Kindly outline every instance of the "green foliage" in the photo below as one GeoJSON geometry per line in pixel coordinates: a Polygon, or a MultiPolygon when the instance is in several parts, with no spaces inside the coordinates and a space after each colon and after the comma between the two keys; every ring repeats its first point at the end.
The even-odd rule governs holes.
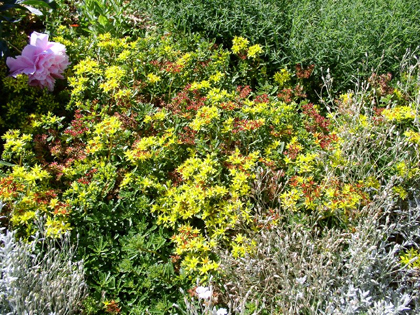
{"type": "MultiPolygon", "coordinates": [[[[65,91],[60,91],[63,82],[57,82],[56,92],[51,93],[46,90],[28,86],[28,77],[24,75],[18,75],[16,78],[5,76],[5,72],[0,74],[1,81],[0,84],[0,93],[2,93],[2,97],[0,101],[0,130],[3,134],[9,128],[28,128],[28,120],[32,114],[45,114],[49,112],[54,112],[58,113],[63,111],[59,104],[68,101],[68,93],[65,91]]],[[[0,59],[0,67],[6,70],[5,61],[0,59]]]]}
{"type": "Polygon", "coordinates": [[[128,10],[130,5],[128,2],[121,0],[82,0],[78,1],[74,1],[74,4],[77,9],[78,15],[77,13],[79,27],[88,32],[96,35],[108,33],[112,34],[114,36],[123,36],[132,32],[132,26],[128,17],[128,14],[132,12],[128,10]]]}
{"type": "Polygon", "coordinates": [[[234,36],[244,36],[253,43],[261,44],[265,50],[265,60],[269,61],[268,70],[272,74],[281,66],[287,65],[294,67],[297,63],[306,66],[314,64],[316,77],[314,87],[318,88],[322,69],[325,73],[328,67],[336,83],[335,90],[348,88],[353,76],[369,76],[371,71],[381,65],[381,69],[386,72],[390,71],[397,72],[399,64],[398,56],[403,56],[407,48],[415,49],[420,43],[417,35],[419,31],[419,18],[416,13],[420,8],[419,2],[414,0],[404,1],[315,1],[311,0],[299,1],[246,0],[223,1],[217,0],[207,1],[139,0],[134,3],[143,10],[147,10],[157,22],[168,25],[184,32],[201,32],[210,38],[214,38],[228,48],[234,36]]]}
{"type": "Polygon", "coordinates": [[[321,67],[325,69],[330,68],[331,75],[339,81],[336,87],[341,89],[347,87],[353,76],[366,78],[379,67],[381,71],[398,74],[400,61],[407,49],[415,49],[420,43],[416,35],[419,31],[419,16],[413,13],[420,9],[419,1],[349,1],[296,1],[296,5],[288,45],[287,55],[292,56],[292,63],[316,64],[318,72],[321,67]]]}

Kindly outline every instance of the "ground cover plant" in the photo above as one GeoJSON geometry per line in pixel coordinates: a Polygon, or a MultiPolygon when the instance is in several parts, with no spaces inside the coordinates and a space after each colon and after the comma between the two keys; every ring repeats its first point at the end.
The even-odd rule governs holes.
{"type": "MultiPolygon", "coordinates": [[[[83,273],[74,266],[74,275],[83,290],[75,291],[80,307],[77,311],[87,314],[231,314],[281,313],[285,314],[342,313],[394,314],[415,311],[418,306],[418,224],[419,134],[420,74],[416,50],[402,55],[395,80],[389,73],[371,73],[368,78],[353,83],[353,88],[337,94],[332,73],[324,78],[315,103],[307,94],[313,94],[315,66],[270,64],[265,57],[270,47],[235,33],[222,45],[197,33],[187,34],[163,27],[116,1],[110,6],[100,1],[90,1],[83,7],[81,2],[58,4],[58,10],[44,21],[48,39],[40,33],[32,33],[30,47],[21,32],[16,53],[2,61],[1,86],[4,125],[0,180],[1,221],[24,244],[31,244],[38,253],[51,252],[69,237],[77,250],[63,256],[83,267],[83,273]],[[51,241],[46,249],[32,238],[39,234],[51,241]],[[23,67],[14,67],[20,56],[30,56],[23,67]],[[66,61],[71,63],[56,69],[53,60],[66,61]],[[15,70],[14,76],[7,76],[11,65],[15,70]]],[[[2,273],[5,293],[9,291],[7,273],[2,273]]],[[[11,252],[2,256],[3,263],[14,259],[11,252]]],[[[3,247],[10,243],[12,234],[5,234],[3,247]]]]}

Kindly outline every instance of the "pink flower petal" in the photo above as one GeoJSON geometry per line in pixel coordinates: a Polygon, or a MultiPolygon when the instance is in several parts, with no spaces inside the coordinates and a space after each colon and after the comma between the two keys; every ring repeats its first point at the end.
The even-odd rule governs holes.
{"type": "Polygon", "coordinates": [[[48,35],[46,34],[39,33],[34,31],[31,35],[30,38],[30,45],[40,47],[38,48],[42,48],[42,50],[44,50],[48,49],[48,35]]]}
{"type": "Polygon", "coordinates": [[[10,70],[10,74],[11,76],[15,76],[19,74],[32,74],[35,72],[36,68],[35,64],[34,64],[33,60],[30,59],[24,56],[18,56],[15,58],[9,57],[6,59],[6,63],[10,70]]]}

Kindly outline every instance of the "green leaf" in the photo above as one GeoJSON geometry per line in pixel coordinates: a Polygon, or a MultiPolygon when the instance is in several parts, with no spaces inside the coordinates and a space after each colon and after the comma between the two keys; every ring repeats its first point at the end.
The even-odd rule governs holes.
{"type": "Polygon", "coordinates": [[[107,18],[102,15],[101,14],[98,18],[98,22],[102,25],[105,26],[109,23],[108,22],[107,18]]]}
{"type": "Polygon", "coordinates": [[[22,4],[32,6],[37,6],[42,7],[48,9],[56,9],[56,5],[55,1],[47,0],[25,0],[20,3],[22,4]]]}
{"type": "Polygon", "coordinates": [[[0,165],[1,165],[12,167],[16,165],[14,164],[13,164],[0,160],[0,165]]]}

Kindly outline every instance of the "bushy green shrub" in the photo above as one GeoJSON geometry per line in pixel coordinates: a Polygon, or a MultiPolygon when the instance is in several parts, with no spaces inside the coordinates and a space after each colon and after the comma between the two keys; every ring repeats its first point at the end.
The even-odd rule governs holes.
{"type": "MultiPolygon", "coordinates": [[[[168,23],[172,27],[185,32],[200,32],[211,38],[216,38],[218,43],[223,43],[227,48],[234,36],[244,36],[252,42],[262,44],[266,52],[266,59],[269,63],[268,67],[271,73],[286,65],[293,67],[298,64],[305,66],[314,64],[316,77],[320,83],[321,68],[325,72],[328,67],[336,81],[336,89],[347,88],[353,76],[367,75],[381,63],[384,72],[392,71],[397,72],[400,58],[407,48],[414,48],[420,45],[418,35],[420,28],[418,13],[420,6],[419,2],[414,0],[404,1],[315,1],[311,0],[297,1],[247,0],[222,1],[218,0],[207,1],[138,0],[134,3],[143,10],[147,10],[156,21],[162,24],[168,23]]],[[[313,87],[318,88],[317,83],[313,87]]]]}

